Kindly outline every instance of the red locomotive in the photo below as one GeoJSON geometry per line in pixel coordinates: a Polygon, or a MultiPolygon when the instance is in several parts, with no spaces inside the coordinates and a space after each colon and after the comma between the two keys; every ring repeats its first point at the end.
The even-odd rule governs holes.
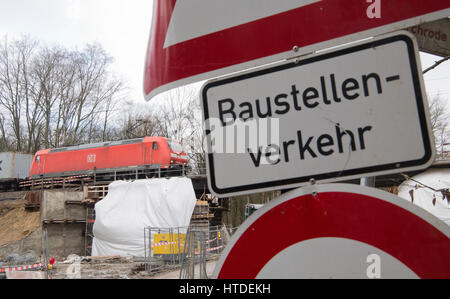
{"type": "Polygon", "coordinates": [[[30,170],[30,178],[74,175],[88,173],[104,173],[120,171],[127,171],[155,169],[167,171],[170,170],[180,170],[187,166],[188,161],[187,156],[180,143],[163,137],[147,137],[129,140],[107,142],[66,147],[62,148],[41,150],[36,153],[32,162],[30,170]]]}

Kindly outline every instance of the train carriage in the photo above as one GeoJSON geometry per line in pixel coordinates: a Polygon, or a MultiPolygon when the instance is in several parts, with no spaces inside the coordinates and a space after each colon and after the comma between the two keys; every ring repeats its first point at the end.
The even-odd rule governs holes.
{"type": "Polygon", "coordinates": [[[30,173],[31,178],[75,175],[96,172],[104,172],[128,169],[147,168],[165,170],[179,170],[187,166],[188,162],[187,156],[180,143],[164,137],[146,137],[136,139],[89,144],[52,149],[46,149],[38,151],[35,155],[31,164],[30,173]]]}

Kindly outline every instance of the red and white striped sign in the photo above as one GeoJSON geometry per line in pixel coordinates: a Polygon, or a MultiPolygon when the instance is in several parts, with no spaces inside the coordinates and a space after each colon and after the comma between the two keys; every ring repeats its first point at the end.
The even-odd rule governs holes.
{"type": "MultiPolygon", "coordinates": [[[[220,246],[209,248],[206,249],[206,252],[217,251],[223,248],[224,246],[222,245],[220,246]]],[[[199,251],[195,251],[194,254],[198,255],[202,252],[199,251]]]]}
{"type": "Polygon", "coordinates": [[[284,278],[450,278],[450,227],[426,211],[401,198],[377,189],[347,184],[331,184],[304,187],[294,190],[270,202],[253,214],[244,222],[228,244],[217,264],[213,277],[227,279],[284,278]]]}
{"type": "Polygon", "coordinates": [[[144,91],[147,101],[160,92],[194,82],[219,76],[345,43],[409,27],[421,23],[448,17],[450,13],[450,2],[446,0],[434,0],[430,1],[412,0],[287,0],[280,1],[266,0],[202,0],[179,1],[175,0],[154,0],[152,25],[145,66],[144,91]],[[292,51],[294,47],[299,51],[292,51]]]}
{"type": "MultiPolygon", "coordinates": [[[[172,242],[164,241],[157,243],[153,243],[151,244],[151,248],[163,246],[173,245],[180,244],[183,248],[184,244],[184,240],[181,242],[176,241],[172,242]]],[[[206,244],[207,244],[211,243],[215,241],[221,240],[220,236],[210,240],[206,240],[206,244]]],[[[215,248],[217,249],[223,247],[221,246],[219,247],[215,248]]],[[[216,249],[212,249],[210,250],[214,250],[216,249]]]]}
{"type": "MultiPolygon", "coordinates": [[[[156,243],[152,243],[151,248],[157,247],[164,246],[174,245],[180,243],[180,242],[175,242],[161,241],[163,242],[156,243]]],[[[185,244],[181,243],[180,246],[185,246],[183,245],[185,244]]]]}
{"type": "Polygon", "coordinates": [[[29,270],[39,268],[43,265],[40,263],[36,263],[36,264],[21,266],[14,267],[0,268],[0,273],[2,273],[12,271],[18,271],[29,270]]]}

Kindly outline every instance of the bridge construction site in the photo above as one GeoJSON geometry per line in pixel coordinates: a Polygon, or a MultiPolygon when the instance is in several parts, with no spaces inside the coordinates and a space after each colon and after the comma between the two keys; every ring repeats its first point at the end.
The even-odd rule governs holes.
{"type": "MultiPolygon", "coordinates": [[[[244,219],[244,207],[230,207],[229,203],[234,201],[227,198],[217,199],[209,193],[205,175],[183,172],[181,176],[157,173],[148,178],[148,174],[143,178],[144,169],[139,168],[115,170],[106,177],[101,173],[54,177],[28,178],[21,179],[15,182],[16,189],[0,192],[0,277],[19,278],[152,278],[164,277],[175,278],[207,278],[211,273],[215,262],[238,226],[244,219]],[[185,221],[182,226],[141,226],[142,246],[139,251],[143,254],[115,254],[107,251],[93,255],[94,227],[97,221],[95,205],[109,198],[110,186],[120,182],[129,184],[143,182],[150,184],[163,184],[175,180],[178,186],[183,179],[189,190],[181,192],[190,194],[192,198],[186,199],[190,204],[187,215],[175,216],[175,223],[184,217],[185,221]]],[[[275,197],[277,192],[248,196],[246,202],[251,203],[264,203],[275,197]]],[[[117,195],[123,202],[130,201],[135,194],[123,194],[117,195]]],[[[125,216],[116,221],[126,221],[125,216]]],[[[144,196],[144,200],[156,200],[148,198],[144,196]]],[[[172,192],[176,192],[176,188],[172,187],[172,192]]]]}
{"type": "MultiPolygon", "coordinates": [[[[215,265],[238,228],[252,213],[280,195],[283,191],[275,191],[219,198],[213,195],[208,188],[206,169],[189,167],[184,152],[175,152],[176,144],[163,138],[151,139],[140,138],[135,140],[79,146],[39,152],[34,156],[11,153],[0,153],[2,160],[0,177],[0,278],[37,278],[54,279],[77,278],[202,278],[211,278],[215,265]],[[134,160],[118,161],[114,157],[122,151],[135,151],[134,160]],[[82,152],[82,163],[70,163],[65,161],[76,160],[82,152]],[[137,160],[141,156],[155,157],[137,160]],[[107,156],[106,163],[101,157],[107,156]]],[[[420,172],[377,176],[374,186],[396,194],[399,185],[420,172]]],[[[448,160],[433,163],[432,168],[438,172],[449,167],[448,160]]],[[[345,183],[360,184],[358,178],[345,183]]]]}

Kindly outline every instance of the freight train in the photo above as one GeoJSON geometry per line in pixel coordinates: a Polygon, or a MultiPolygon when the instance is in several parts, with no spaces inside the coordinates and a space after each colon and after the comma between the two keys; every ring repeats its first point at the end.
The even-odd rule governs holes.
{"type": "Polygon", "coordinates": [[[30,178],[61,177],[95,173],[98,174],[127,173],[146,174],[150,172],[159,172],[172,173],[177,175],[188,166],[188,160],[187,155],[182,146],[179,142],[163,137],[145,137],[136,139],[89,144],[52,149],[46,149],[38,151],[34,156],[30,169],[30,178]]]}
{"type": "Polygon", "coordinates": [[[28,178],[29,171],[33,155],[11,152],[0,152],[0,192],[12,191],[16,191],[20,189],[19,184],[24,180],[28,178]]]}

